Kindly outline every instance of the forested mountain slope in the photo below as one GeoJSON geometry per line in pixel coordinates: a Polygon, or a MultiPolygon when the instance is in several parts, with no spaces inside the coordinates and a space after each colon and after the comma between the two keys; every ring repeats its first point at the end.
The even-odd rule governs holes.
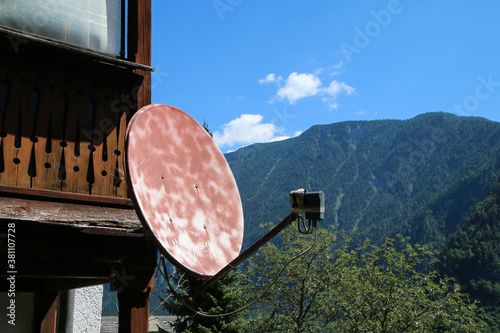
{"type": "Polygon", "coordinates": [[[490,317],[491,324],[500,330],[500,181],[494,188],[490,196],[476,206],[472,213],[453,235],[448,238],[441,252],[437,266],[441,274],[454,277],[472,299],[479,300],[481,305],[485,307],[490,317]]]}
{"type": "Polygon", "coordinates": [[[278,222],[290,212],[288,193],[293,189],[324,190],[326,197],[326,217],[321,226],[332,225],[348,230],[357,227],[356,237],[359,242],[369,236],[375,243],[398,233],[412,237],[412,241],[441,247],[445,240],[472,210],[474,206],[488,195],[499,176],[500,164],[500,124],[482,118],[457,116],[445,113],[429,113],[407,120],[354,121],[314,126],[298,137],[282,141],[248,146],[226,155],[239,187],[245,214],[245,248],[257,240],[264,232],[257,226],[262,222],[278,222]]]}

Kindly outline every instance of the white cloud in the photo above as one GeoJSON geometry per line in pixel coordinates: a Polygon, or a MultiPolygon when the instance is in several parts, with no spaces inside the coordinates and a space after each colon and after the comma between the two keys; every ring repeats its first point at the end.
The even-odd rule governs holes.
{"type": "Polygon", "coordinates": [[[338,64],[331,66],[335,69],[339,69],[343,67],[344,63],[344,62],[342,59],[338,64]]]}
{"type": "MultiPolygon", "coordinates": [[[[321,96],[322,101],[326,103],[330,108],[334,109],[338,108],[337,97],[342,94],[350,95],[356,90],[347,84],[347,83],[336,80],[331,81],[328,86],[324,86],[319,76],[322,74],[323,70],[321,67],[312,73],[301,73],[295,72],[291,73],[282,86],[278,83],[283,79],[280,75],[277,79],[274,73],[267,75],[266,78],[259,80],[260,83],[275,83],[279,86],[275,97],[270,100],[270,103],[284,100],[289,102],[289,104],[294,104],[299,100],[303,98],[315,96],[321,96]]],[[[339,64],[332,66],[335,68],[339,68],[343,66],[342,60],[339,64]]]]}
{"type": "Polygon", "coordinates": [[[314,75],[319,76],[324,70],[324,68],[320,68],[318,70],[317,68],[314,72],[314,75]]]}
{"type": "Polygon", "coordinates": [[[257,81],[261,84],[273,83],[277,83],[282,80],[282,78],[281,76],[277,77],[276,76],[274,73],[269,73],[264,79],[260,79],[257,81]]]}
{"type": "Polygon", "coordinates": [[[270,142],[273,142],[285,140],[290,138],[290,136],[277,136],[279,137],[275,137],[270,140],[270,142]]]}
{"type": "Polygon", "coordinates": [[[334,98],[323,97],[322,100],[322,101],[326,103],[330,109],[338,109],[338,102],[335,102],[334,98]]]}
{"type": "Polygon", "coordinates": [[[226,146],[232,146],[236,144],[245,145],[260,142],[269,142],[276,138],[276,135],[282,133],[283,129],[271,123],[262,123],[263,116],[259,114],[242,114],[241,116],[222,126],[222,132],[216,130],[213,134],[215,142],[221,147],[226,146]]]}
{"type": "Polygon", "coordinates": [[[269,141],[271,142],[280,141],[291,138],[296,137],[302,134],[304,132],[302,131],[296,131],[293,136],[279,136],[274,138],[269,141]]]}
{"type": "Polygon", "coordinates": [[[347,93],[345,94],[349,95],[353,93],[355,89],[344,82],[340,82],[336,80],[333,80],[329,85],[328,87],[324,88],[323,87],[323,92],[330,96],[336,96],[342,93],[347,93]]]}
{"type": "Polygon", "coordinates": [[[355,115],[361,117],[361,116],[364,117],[370,116],[373,117],[378,115],[378,112],[371,112],[364,110],[360,110],[356,112],[355,115]]]}
{"type": "Polygon", "coordinates": [[[296,101],[302,98],[313,96],[317,95],[320,91],[321,81],[317,75],[305,73],[300,73],[294,72],[289,75],[284,86],[279,88],[277,94],[276,98],[280,100],[284,99],[288,100],[290,104],[295,104],[296,101]]]}
{"type": "Polygon", "coordinates": [[[330,74],[331,76],[335,76],[341,74],[342,72],[342,70],[341,70],[344,65],[344,61],[342,59],[339,63],[330,67],[330,74]]]}
{"type": "Polygon", "coordinates": [[[343,94],[351,95],[355,89],[344,82],[336,81],[338,80],[333,80],[328,87],[322,88],[321,94],[326,96],[322,98],[324,102],[328,104],[330,108],[334,109],[338,109],[338,103],[335,101],[338,95],[343,94]]]}

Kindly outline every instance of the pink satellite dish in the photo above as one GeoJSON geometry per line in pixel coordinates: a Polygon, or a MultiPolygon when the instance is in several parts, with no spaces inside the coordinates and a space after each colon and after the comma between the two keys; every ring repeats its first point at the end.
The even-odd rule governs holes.
{"type": "Polygon", "coordinates": [[[218,272],[239,255],[243,238],[243,212],[239,192],[233,175],[223,155],[207,131],[191,117],[182,111],[170,106],[156,104],[144,107],[133,116],[127,130],[125,156],[125,163],[128,185],[138,215],[145,228],[152,236],[162,254],[178,267],[183,269],[195,277],[207,279],[218,272]]]}

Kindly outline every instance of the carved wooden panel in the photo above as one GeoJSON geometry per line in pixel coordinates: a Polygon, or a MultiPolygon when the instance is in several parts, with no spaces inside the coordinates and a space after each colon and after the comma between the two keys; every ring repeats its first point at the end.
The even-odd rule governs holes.
{"type": "Polygon", "coordinates": [[[137,91],[143,79],[130,70],[85,59],[40,57],[27,52],[0,58],[0,184],[31,188],[118,197],[127,197],[127,191],[123,166],[123,155],[125,131],[128,120],[137,109],[137,91]]]}

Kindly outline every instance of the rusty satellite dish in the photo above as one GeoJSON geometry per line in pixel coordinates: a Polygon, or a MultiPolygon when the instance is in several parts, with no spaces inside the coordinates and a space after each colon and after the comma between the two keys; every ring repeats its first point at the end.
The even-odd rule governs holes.
{"type": "Polygon", "coordinates": [[[187,114],[180,110],[170,106],[157,104],[144,107],[133,116],[127,130],[125,156],[125,162],[128,184],[137,213],[143,225],[152,236],[162,254],[173,263],[198,278],[207,279],[217,273],[239,255],[243,239],[243,212],[239,192],[232,173],[223,155],[206,130],[187,114]]]}

